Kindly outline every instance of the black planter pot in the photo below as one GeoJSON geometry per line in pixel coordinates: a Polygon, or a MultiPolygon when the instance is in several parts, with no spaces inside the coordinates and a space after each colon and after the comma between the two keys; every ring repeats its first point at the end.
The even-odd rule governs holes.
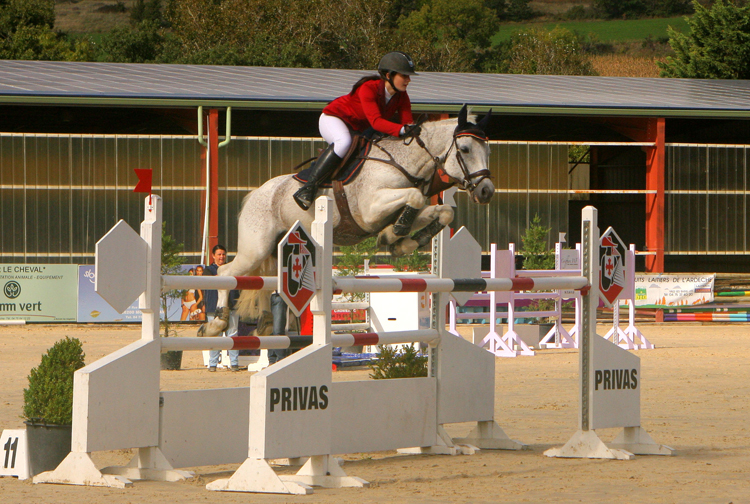
{"type": "Polygon", "coordinates": [[[181,350],[177,351],[169,351],[161,353],[160,360],[160,370],[179,370],[181,367],[182,353],[184,353],[181,350]]]}
{"type": "Polygon", "coordinates": [[[25,421],[26,427],[29,457],[29,471],[31,476],[47,471],[54,470],[71,451],[72,425],[57,425],[38,423],[31,421],[25,421]]]}

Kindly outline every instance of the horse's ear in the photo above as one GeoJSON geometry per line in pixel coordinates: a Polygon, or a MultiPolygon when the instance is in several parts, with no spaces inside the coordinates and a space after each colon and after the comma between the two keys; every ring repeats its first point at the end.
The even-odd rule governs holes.
{"type": "Polygon", "coordinates": [[[467,123],[468,107],[465,103],[459,112],[458,117],[458,121],[457,130],[459,131],[465,129],[467,123]]]}
{"type": "Polygon", "coordinates": [[[490,109],[486,115],[478,122],[477,127],[482,130],[486,132],[486,129],[489,123],[490,118],[492,113],[492,109],[490,109]]]}

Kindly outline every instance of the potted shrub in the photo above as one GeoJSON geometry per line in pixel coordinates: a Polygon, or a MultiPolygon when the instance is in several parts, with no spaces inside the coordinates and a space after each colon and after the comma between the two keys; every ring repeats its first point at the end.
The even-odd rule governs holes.
{"type": "Polygon", "coordinates": [[[373,379],[387,379],[400,378],[423,377],[427,376],[428,357],[419,354],[416,348],[412,345],[403,345],[399,354],[397,346],[379,345],[379,354],[377,359],[369,366],[371,370],[370,377],[373,379]]]}
{"type": "Polygon", "coordinates": [[[29,469],[31,475],[55,469],[70,451],[71,447],[73,388],[74,372],[84,366],[84,354],[80,340],[67,337],[55,343],[42,358],[39,366],[31,370],[28,378],[29,386],[24,391],[23,416],[26,420],[29,455],[29,469]]]}
{"type": "MultiPolygon", "coordinates": [[[[171,235],[166,233],[166,222],[164,222],[162,229],[161,270],[161,275],[174,275],[182,273],[182,266],[185,262],[185,258],[179,255],[183,249],[183,244],[176,242],[171,235]]],[[[172,297],[183,298],[185,290],[170,290],[168,291],[163,291],[160,296],[161,306],[164,316],[161,326],[163,329],[163,337],[167,337],[176,335],[176,331],[172,328],[169,320],[168,307],[168,299],[172,297]]],[[[162,353],[160,357],[161,361],[160,368],[163,370],[178,370],[181,368],[182,350],[171,350],[162,353]]]]}

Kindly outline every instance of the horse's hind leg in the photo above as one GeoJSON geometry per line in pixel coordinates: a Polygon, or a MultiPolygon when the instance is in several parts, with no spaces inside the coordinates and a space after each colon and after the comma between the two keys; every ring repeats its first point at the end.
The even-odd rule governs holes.
{"type": "Polygon", "coordinates": [[[410,254],[418,248],[428,244],[432,238],[453,221],[454,215],[453,209],[448,205],[436,205],[423,208],[415,220],[412,229],[417,231],[410,236],[404,237],[399,237],[393,233],[390,226],[383,231],[379,237],[380,244],[389,245],[389,250],[393,256],[401,256],[410,254]]]}

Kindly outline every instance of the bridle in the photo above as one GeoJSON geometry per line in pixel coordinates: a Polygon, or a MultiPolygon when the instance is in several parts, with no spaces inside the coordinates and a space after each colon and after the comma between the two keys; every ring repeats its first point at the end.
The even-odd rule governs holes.
{"type": "Polygon", "coordinates": [[[463,180],[455,177],[449,174],[443,169],[443,173],[454,183],[459,185],[465,190],[470,192],[474,191],[481,182],[486,179],[491,177],[491,173],[489,169],[483,169],[473,173],[469,171],[465,161],[457,144],[457,139],[461,137],[471,137],[481,142],[487,142],[488,138],[483,130],[477,128],[470,128],[454,131],[453,138],[451,144],[445,153],[441,156],[434,156],[419,137],[411,137],[408,143],[405,139],[405,144],[411,143],[411,140],[415,140],[420,147],[432,158],[436,165],[434,170],[437,172],[439,168],[444,166],[451,151],[456,148],[456,158],[463,175],[463,180]]]}
{"type": "MultiPolygon", "coordinates": [[[[436,177],[439,170],[446,175],[451,183],[460,185],[465,191],[473,192],[482,181],[491,177],[490,169],[483,169],[473,173],[470,172],[457,144],[457,139],[461,137],[471,137],[481,142],[487,142],[489,137],[480,129],[475,127],[460,130],[456,129],[453,134],[453,138],[450,146],[442,156],[433,155],[419,136],[414,136],[404,139],[404,145],[409,145],[414,141],[430,156],[435,164],[434,173],[436,177]],[[443,167],[448,157],[454,148],[456,149],[456,158],[463,175],[463,180],[448,174],[443,167]]],[[[387,155],[390,159],[381,159],[367,156],[356,159],[378,161],[394,167],[400,171],[414,187],[424,187],[432,181],[417,177],[411,174],[402,166],[395,161],[390,153],[378,144],[382,138],[372,141],[376,146],[387,155]]]]}

